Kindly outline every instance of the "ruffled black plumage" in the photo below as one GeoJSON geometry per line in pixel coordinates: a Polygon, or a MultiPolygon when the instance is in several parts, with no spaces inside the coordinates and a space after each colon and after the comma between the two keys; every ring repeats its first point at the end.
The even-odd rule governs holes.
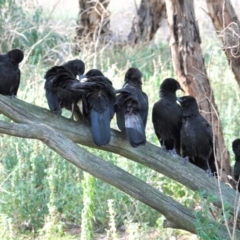
{"type": "Polygon", "coordinates": [[[148,98],[146,94],[142,90],[142,83],[141,79],[142,75],[140,71],[136,68],[130,68],[127,72],[125,76],[125,80],[124,85],[122,89],[116,91],[117,95],[116,104],[117,123],[120,130],[125,133],[131,146],[133,147],[137,147],[141,145],[145,145],[146,141],[145,127],[146,127],[148,111],[148,98]]]}
{"type": "Polygon", "coordinates": [[[45,84],[46,96],[50,110],[60,116],[63,108],[67,108],[65,109],[72,111],[73,105],[81,96],[81,91],[73,91],[75,85],[80,83],[76,78],[77,75],[83,75],[85,67],[83,62],[80,60],[74,60],[70,61],[62,66],[55,66],[47,71],[44,77],[46,80],[45,84]]]}
{"type": "MultiPolygon", "coordinates": [[[[83,118],[90,124],[92,137],[95,144],[99,146],[105,145],[109,143],[111,138],[110,123],[114,115],[115,91],[110,80],[104,76],[100,70],[96,69],[90,69],[82,78],[81,82],[83,81],[87,84],[84,89],[84,95],[79,99],[75,105],[74,109],[74,113],[79,120],[83,118]]],[[[81,86],[79,82],[79,88],[76,84],[74,88],[76,92],[81,86]]]]}

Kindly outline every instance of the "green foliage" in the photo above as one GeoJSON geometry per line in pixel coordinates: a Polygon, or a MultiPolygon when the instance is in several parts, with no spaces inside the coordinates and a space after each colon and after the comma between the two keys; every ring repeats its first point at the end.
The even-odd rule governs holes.
{"type": "Polygon", "coordinates": [[[117,232],[115,220],[116,213],[115,210],[114,201],[113,199],[109,199],[108,201],[109,219],[109,230],[107,230],[107,239],[117,239],[117,232]]]}
{"type": "Polygon", "coordinates": [[[56,31],[57,29],[61,29],[63,26],[61,22],[54,23],[47,19],[41,7],[36,8],[32,9],[27,9],[22,5],[18,5],[18,3],[13,0],[10,1],[1,1],[0,6],[0,23],[1,21],[0,28],[1,35],[0,46],[0,51],[5,52],[10,49],[17,48],[24,50],[25,54],[25,59],[29,57],[29,63],[37,64],[38,62],[43,60],[47,63],[52,61],[52,58],[61,58],[63,57],[60,52],[64,53],[65,51],[69,52],[70,48],[70,44],[64,44],[69,41],[67,32],[61,33],[56,31]]]}
{"type": "Polygon", "coordinates": [[[220,224],[224,224],[228,222],[230,220],[231,216],[229,209],[230,209],[228,204],[224,203],[223,210],[224,208],[224,212],[213,205],[212,203],[214,199],[214,196],[209,196],[206,198],[203,197],[207,194],[205,194],[205,191],[201,191],[203,192],[199,192],[200,200],[200,206],[199,204],[198,209],[195,213],[196,221],[196,227],[198,235],[201,240],[220,240],[223,238],[219,238],[216,233],[217,233],[220,224]]]}
{"type": "Polygon", "coordinates": [[[82,215],[81,220],[82,218],[81,229],[82,229],[81,236],[81,240],[89,240],[93,239],[93,225],[92,221],[94,218],[94,209],[95,203],[94,199],[95,193],[94,195],[95,187],[95,178],[88,174],[89,173],[84,173],[84,178],[82,182],[83,192],[83,206],[82,215]]]}

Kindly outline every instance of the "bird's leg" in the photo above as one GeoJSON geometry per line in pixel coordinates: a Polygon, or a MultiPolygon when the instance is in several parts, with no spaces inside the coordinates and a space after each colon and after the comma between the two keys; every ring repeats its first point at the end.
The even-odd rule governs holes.
{"type": "Polygon", "coordinates": [[[168,152],[168,150],[166,148],[164,139],[163,138],[161,147],[164,152],[168,152]]]}
{"type": "Polygon", "coordinates": [[[174,155],[178,155],[175,148],[172,148],[174,149],[167,151],[170,153],[174,155]]]}
{"type": "Polygon", "coordinates": [[[57,110],[52,112],[57,115],[59,118],[61,116],[62,112],[61,110],[57,110]]]}
{"type": "Polygon", "coordinates": [[[70,119],[73,120],[74,120],[74,104],[72,104],[72,108],[71,115],[70,119]]]}
{"type": "Polygon", "coordinates": [[[189,157],[187,156],[185,157],[181,157],[182,161],[182,164],[186,164],[189,163],[189,157]]]}
{"type": "Polygon", "coordinates": [[[61,100],[59,103],[59,106],[56,106],[56,110],[55,108],[52,112],[58,116],[58,117],[61,116],[62,112],[61,105],[61,100]]]}
{"type": "Polygon", "coordinates": [[[178,155],[176,149],[177,149],[176,146],[176,140],[174,138],[174,148],[171,150],[169,150],[170,153],[174,155],[178,155]]]}
{"type": "Polygon", "coordinates": [[[10,88],[11,96],[10,94],[11,98],[16,98],[16,96],[13,92],[13,88],[12,90],[13,87],[10,88]]]}
{"type": "Polygon", "coordinates": [[[208,169],[206,171],[209,177],[213,176],[213,174],[210,167],[208,158],[207,160],[207,165],[208,169]]]}

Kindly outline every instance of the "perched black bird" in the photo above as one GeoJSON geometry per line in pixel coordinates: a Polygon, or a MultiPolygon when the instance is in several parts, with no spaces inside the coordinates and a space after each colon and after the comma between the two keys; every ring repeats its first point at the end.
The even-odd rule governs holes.
{"type": "Polygon", "coordinates": [[[233,151],[235,155],[235,161],[236,161],[234,165],[234,170],[233,174],[234,176],[234,180],[238,182],[237,187],[238,185],[238,190],[240,193],[240,185],[239,183],[240,179],[239,181],[240,173],[240,139],[237,139],[233,141],[232,146],[233,151]]]}
{"type": "MultiPolygon", "coordinates": [[[[61,116],[62,108],[66,108],[68,110],[72,111],[73,105],[78,99],[80,96],[80,90],[76,91],[71,91],[75,84],[77,84],[79,89],[79,81],[76,78],[77,74],[79,76],[83,74],[85,69],[84,63],[80,60],[73,60],[68,62],[62,66],[55,66],[47,71],[44,77],[46,80],[45,84],[46,96],[50,110],[56,114],[61,116]]],[[[80,84],[81,86],[84,84],[80,84]]]]}
{"type": "MultiPolygon", "coordinates": [[[[110,80],[104,76],[100,70],[96,69],[91,69],[83,76],[79,85],[79,90],[82,91],[82,82],[88,84],[84,89],[84,94],[78,100],[74,108],[74,114],[79,115],[83,115],[76,118],[80,118],[84,117],[90,125],[93,140],[96,145],[100,146],[108,144],[110,141],[111,134],[110,129],[110,123],[115,113],[114,109],[115,99],[115,91],[110,80]]],[[[74,91],[78,91],[78,85],[75,85],[73,89],[74,91]]]]}
{"type": "Polygon", "coordinates": [[[148,111],[148,98],[146,94],[142,90],[142,83],[141,79],[143,74],[136,68],[129,68],[125,75],[124,85],[122,89],[116,91],[117,97],[115,106],[117,118],[117,124],[121,132],[125,132],[129,142],[132,147],[137,147],[141,145],[145,145],[146,141],[145,129],[146,127],[148,111]]]}
{"type": "Polygon", "coordinates": [[[164,149],[168,150],[172,150],[180,155],[180,131],[182,123],[182,109],[180,105],[175,101],[177,100],[176,93],[177,90],[183,90],[177,80],[171,78],[167,78],[161,83],[159,93],[160,99],[154,104],[152,112],[152,120],[156,135],[158,138],[160,143],[164,149]]]}
{"type": "Polygon", "coordinates": [[[16,97],[20,82],[20,77],[21,73],[19,69],[19,63],[23,60],[24,56],[23,52],[22,51],[18,49],[14,49],[5,54],[1,55],[0,56],[0,94],[14,96],[16,97]]]}
{"type": "Polygon", "coordinates": [[[192,163],[200,167],[204,161],[207,167],[207,171],[209,175],[216,172],[215,161],[213,147],[213,134],[212,129],[210,125],[205,118],[202,117],[199,112],[197,103],[195,98],[191,96],[184,96],[179,99],[180,103],[182,107],[182,116],[181,139],[181,143],[185,153],[193,162],[192,163]]]}

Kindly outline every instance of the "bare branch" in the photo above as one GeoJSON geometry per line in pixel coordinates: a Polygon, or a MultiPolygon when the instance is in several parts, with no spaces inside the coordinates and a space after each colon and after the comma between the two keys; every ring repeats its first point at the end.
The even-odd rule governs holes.
{"type": "MultiPolygon", "coordinates": [[[[182,158],[170,154],[163,151],[158,147],[148,142],[145,146],[138,147],[137,149],[131,148],[123,135],[119,131],[113,130],[109,145],[101,147],[101,149],[107,151],[115,153],[139,163],[167,176],[195,191],[199,191],[203,190],[206,192],[206,196],[214,196],[213,204],[221,208],[222,206],[221,199],[218,187],[218,179],[207,177],[207,174],[201,169],[189,163],[187,164],[182,164],[182,158]]],[[[62,117],[58,117],[49,111],[40,107],[30,104],[20,100],[0,95],[0,111],[5,115],[14,121],[20,123],[40,123],[49,126],[57,132],[63,134],[74,142],[87,146],[95,148],[98,148],[92,141],[90,130],[85,124],[62,117]]],[[[220,183],[220,187],[224,193],[224,202],[228,202],[231,207],[232,214],[234,211],[234,200],[236,196],[236,191],[227,186],[226,184],[220,183]]]]}
{"type": "MultiPolygon", "coordinates": [[[[42,123],[8,123],[0,120],[0,132],[10,135],[19,137],[39,139],[52,149],[69,161],[78,167],[96,177],[116,187],[136,199],[146,204],[166,216],[172,224],[172,226],[194,233],[196,233],[196,228],[194,224],[196,221],[193,211],[187,208],[144,182],[112,164],[101,159],[90,153],[76,144],[61,133],[42,123]]],[[[226,237],[227,233],[226,228],[221,224],[217,234],[222,237],[226,237]]]]}

